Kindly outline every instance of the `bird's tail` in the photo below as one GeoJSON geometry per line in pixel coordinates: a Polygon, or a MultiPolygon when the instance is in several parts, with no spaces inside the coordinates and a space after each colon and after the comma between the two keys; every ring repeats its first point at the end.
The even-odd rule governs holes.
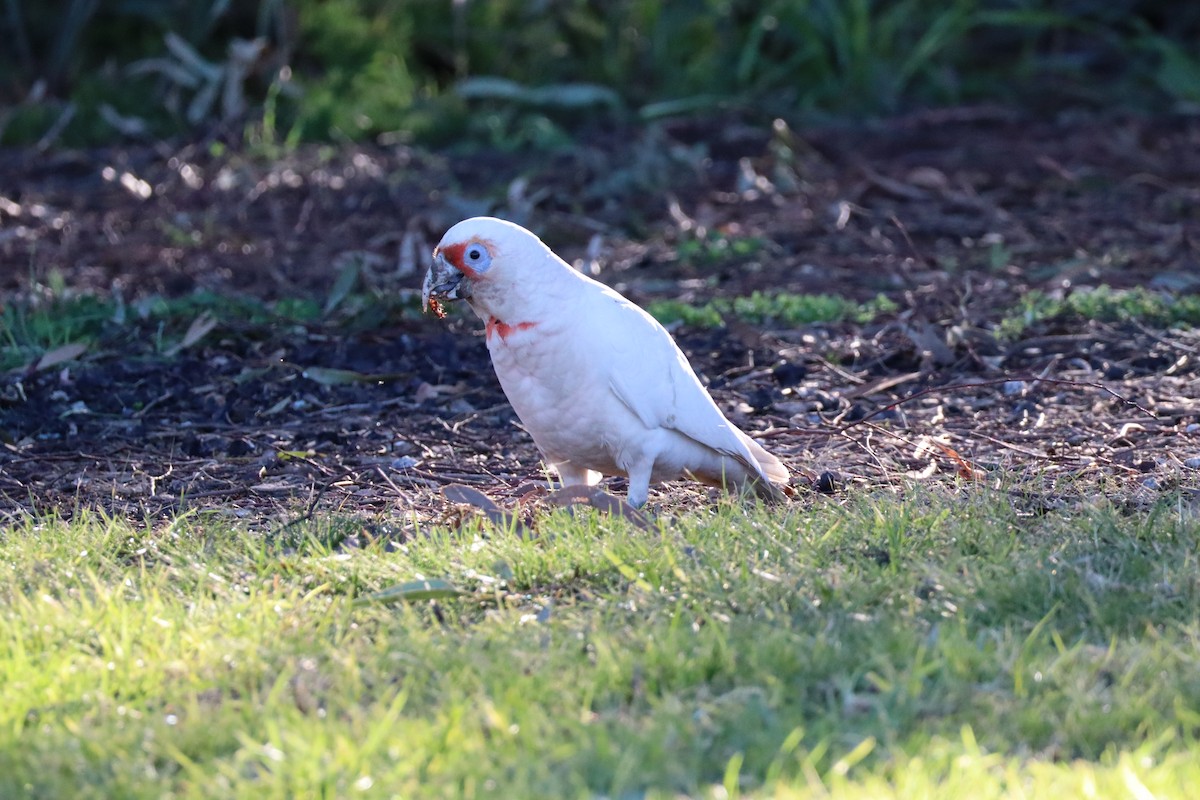
{"type": "Polygon", "coordinates": [[[753,482],[756,491],[762,498],[770,500],[783,500],[785,496],[780,487],[786,486],[790,477],[789,471],[779,458],[769,452],[755,441],[743,433],[742,437],[759,468],[760,479],[753,482]]]}

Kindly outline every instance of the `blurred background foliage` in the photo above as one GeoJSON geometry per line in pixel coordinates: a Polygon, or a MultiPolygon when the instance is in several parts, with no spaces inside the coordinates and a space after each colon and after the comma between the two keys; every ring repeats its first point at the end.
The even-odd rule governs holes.
{"type": "Polygon", "coordinates": [[[1050,111],[1065,106],[1197,109],[1200,105],[1200,4],[1158,0],[247,0],[3,0],[0,58],[0,144],[80,145],[199,132],[274,146],[313,140],[470,141],[509,148],[565,143],[580,126],[601,121],[621,124],[682,114],[715,113],[785,119],[887,115],[922,107],[996,101],[1050,111]]]}

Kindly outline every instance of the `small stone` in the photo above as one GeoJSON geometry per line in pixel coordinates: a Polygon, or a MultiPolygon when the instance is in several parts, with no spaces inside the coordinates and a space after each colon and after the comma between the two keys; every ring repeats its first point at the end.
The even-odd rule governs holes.
{"type": "Polygon", "coordinates": [[[839,490],[841,482],[841,477],[837,472],[831,471],[824,471],[819,476],[813,486],[817,492],[824,494],[834,494],[839,490]]]}
{"type": "Polygon", "coordinates": [[[772,377],[780,386],[793,387],[798,385],[804,380],[807,375],[807,369],[805,365],[801,363],[797,363],[785,362],[774,367],[772,371],[772,377]]]}
{"type": "Polygon", "coordinates": [[[842,420],[845,423],[850,423],[857,422],[867,417],[869,412],[862,404],[856,402],[851,405],[849,410],[843,415],[842,420]]]}
{"type": "Polygon", "coordinates": [[[1013,395],[1021,393],[1025,391],[1027,386],[1026,382],[1022,381],[1014,380],[1012,381],[1006,381],[1002,386],[1002,390],[1005,395],[1013,395]]]}
{"type": "Polygon", "coordinates": [[[774,406],[774,399],[773,392],[765,388],[757,388],[751,391],[747,399],[751,411],[756,410],[768,411],[774,406]]]}
{"type": "Polygon", "coordinates": [[[246,439],[238,438],[229,442],[226,451],[227,457],[243,457],[252,454],[255,450],[254,444],[250,441],[246,439]]]}
{"type": "Polygon", "coordinates": [[[1146,478],[1141,482],[1144,487],[1153,490],[1158,490],[1162,488],[1159,480],[1154,475],[1146,478]]]}
{"type": "Polygon", "coordinates": [[[390,465],[391,469],[400,470],[411,469],[419,463],[418,459],[411,456],[403,456],[393,460],[390,465]]]}
{"type": "Polygon", "coordinates": [[[464,399],[459,398],[450,402],[447,409],[453,414],[469,414],[476,410],[474,406],[464,399]]]}
{"type": "Polygon", "coordinates": [[[1191,457],[1183,461],[1184,466],[1193,469],[1200,469],[1200,457],[1191,457]]]}

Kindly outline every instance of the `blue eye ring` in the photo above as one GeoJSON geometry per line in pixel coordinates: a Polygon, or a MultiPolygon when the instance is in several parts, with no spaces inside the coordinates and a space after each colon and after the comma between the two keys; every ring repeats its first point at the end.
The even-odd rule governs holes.
{"type": "Polygon", "coordinates": [[[492,258],[490,252],[487,247],[478,242],[472,242],[465,247],[462,258],[465,265],[476,272],[482,272],[487,270],[490,266],[492,258]]]}

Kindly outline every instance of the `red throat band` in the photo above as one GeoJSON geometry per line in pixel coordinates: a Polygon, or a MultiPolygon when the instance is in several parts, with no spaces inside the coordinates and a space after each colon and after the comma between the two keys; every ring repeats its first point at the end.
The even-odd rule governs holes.
{"type": "Polygon", "coordinates": [[[499,320],[494,317],[490,317],[487,321],[486,326],[486,338],[490,340],[494,335],[498,335],[502,341],[507,340],[508,336],[515,331],[523,331],[535,327],[538,323],[527,321],[509,325],[499,320]]]}

